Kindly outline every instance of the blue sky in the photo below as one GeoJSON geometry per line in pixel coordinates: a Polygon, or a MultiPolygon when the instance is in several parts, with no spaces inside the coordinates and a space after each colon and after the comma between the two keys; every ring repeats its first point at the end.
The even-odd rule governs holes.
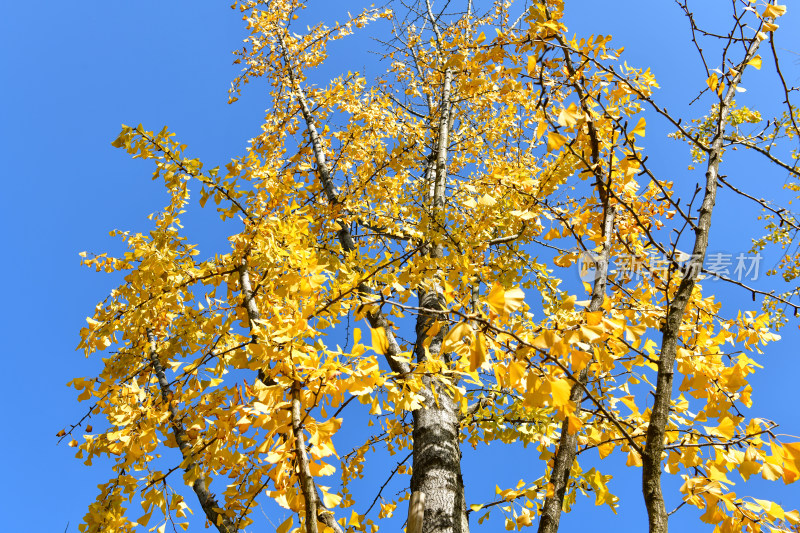
{"type": "MultiPolygon", "coordinates": [[[[5,531],[35,531],[74,531],[96,492],[96,485],[108,479],[109,470],[85,467],[65,445],[56,446],[55,432],[80,418],[87,408],[65,384],[71,378],[96,374],[100,363],[74,351],[85,318],[119,280],[80,267],[77,253],[113,251],[120,245],[107,234],[112,229],[147,231],[147,215],[163,206],[161,184],[150,180],[151,167],[110,146],[122,123],[139,124],[154,130],[166,125],[208,166],[222,165],[242,153],[248,139],[256,135],[266,106],[263,86],[250,85],[236,105],[227,105],[227,89],[238,70],[230,53],[246,34],[239,16],[223,1],[56,2],[45,0],[38,2],[6,2],[0,10],[0,54],[3,97],[0,101],[0,156],[6,171],[2,195],[3,279],[7,280],[5,305],[0,308],[5,359],[5,393],[0,450],[7,466],[0,489],[5,531]]],[[[625,47],[628,63],[652,68],[662,88],[659,95],[671,110],[683,110],[704,79],[688,39],[687,25],[673,1],[568,0],[567,25],[580,35],[611,34],[625,47]]],[[[795,398],[787,401],[796,381],[797,324],[783,330],[784,340],[769,349],[760,362],[766,366],[754,379],[756,414],[777,420],[785,433],[800,435],[795,398]]],[[[580,501],[576,511],[564,517],[562,532],[583,530],[587,524],[643,530],[646,523],[638,493],[639,471],[619,468],[621,464],[603,468],[619,476],[613,490],[622,498],[622,526],[607,508],[594,508],[592,498],[580,501]]],[[[745,252],[758,227],[740,228],[742,213],[756,214],[751,207],[723,191],[715,215],[712,251],[745,252]]],[[[699,177],[685,172],[685,147],[664,138],[669,129],[648,118],[647,147],[656,168],[692,183],[699,177]]],[[[778,196],[785,175],[744,160],[728,170],[732,181],[753,187],[765,198],[778,196]]],[[[779,93],[769,87],[776,81],[765,55],[765,69],[744,77],[745,99],[757,100],[762,110],[776,109],[779,93]]],[[[333,73],[357,69],[370,61],[353,38],[334,45],[328,69],[333,73]]],[[[779,498],[789,508],[800,502],[799,488],[756,483],[740,493],[779,498]]],[[[519,464],[505,461],[490,447],[477,456],[465,449],[465,463],[491,456],[491,466],[512,484],[521,476],[519,464]]],[[[358,10],[363,2],[312,2],[313,10],[330,23],[358,10]]],[[[778,37],[786,48],[800,52],[800,12],[789,9],[778,37]]],[[[469,503],[478,503],[495,488],[484,486],[485,472],[473,465],[466,475],[469,503]]],[[[749,296],[719,286],[728,312],[749,303],[749,296]]],[[[675,523],[703,531],[689,511],[675,516],[675,523]]],[[[713,18],[715,7],[724,10],[729,2],[705,0],[702,15],[713,18]]],[[[786,63],[790,83],[800,83],[797,61],[786,63]]],[[[221,240],[212,230],[197,240],[221,240]]],[[[268,523],[251,531],[272,531],[268,523]]]]}

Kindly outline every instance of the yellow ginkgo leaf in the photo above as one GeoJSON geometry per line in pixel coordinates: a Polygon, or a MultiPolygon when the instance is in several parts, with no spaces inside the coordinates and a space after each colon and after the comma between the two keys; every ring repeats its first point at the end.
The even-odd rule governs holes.
{"type": "Polygon", "coordinates": [[[735,425],[732,419],[728,417],[722,419],[716,429],[717,434],[722,437],[727,439],[731,439],[735,432],[735,425]]]}
{"type": "Polygon", "coordinates": [[[562,301],[560,305],[561,309],[570,310],[574,309],[575,306],[577,302],[577,297],[574,295],[569,295],[566,299],[562,301]]]}
{"type": "Polygon", "coordinates": [[[488,296],[486,301],[492,310],[497,314],[501,314],[504,308],[505,304],[505,292],[502,286],[496,283],[495,283],[492,288],[488,296]]]}
{"type": "Polygon", "coordinates": [[[567,138],[560,134],[555,132],[551,132],[548,136],[547,147],[548,151],[553,151],[557,150],[567,142],[567,138]]]}
{"type": "Polygon", "coordinates": [[[495,283],[487,298],[487,302],[491,309],[497,314],[503,316],[507,316],[519,309],[523,305],[524,299],[524,292],[517,287],[512,288],[506,291],[501,285],[495,283]]]}
{"type": "Polygon", "coordinates": [[[479,332],[476,337],[476,341],[472,346],[470,357],[470,372],[473,372],[480,368],[486,360],[487,354],[486,340],[482,332],[479,332]]]}
{"type": "Polygon", "coordinates": [[[745,460],[739,465],[738,470],[740,474],[744,480],[748,480],[751,475],[758,473],[761,469],[761,463],[754,461],[749,460],[745,460]]]}
{"type": "Polygon", "coordinates": [[[442,347],[442,351],[446,353],[457,349],[464,345],[465,340],[469,343],[471,342],[473,335],[473,328],[466,322],[461,322],[449,330],[443,341],[442,347]]]}
{"type": "Polygon", "coordinates": [[[511,314],[521,308],[524,302],[524,292],[517,286],[505,291],[504,298],[505,302],[504,311],[507,314],[511,314]]]}
{"type": "Polygon", "coordinates": [[[150,520],[152,513],[152,511],[149,512],[142,516],[136,521],[139,525],[143,526],[147,526],[150,520]]]}
{"type": "Polygon", "coordinates": [[[561,238],[561,235],[560,231],[556,228],[551,228],[544,237],[544,240],[551,240],[561,238]]]}
{"type": "Polygon", "coordinates": [[[581,113],[579,112],[575,103],[571,103],[569,107],[561,111],[556,121],[563,127],[569,127],[575,125],[580,117],[581,117],[581,113]]]}
{"type": "Polygon", "coordinates": [[[786,484],[791,483],[800,479],[800,443],[786,443],[782,445],[783,449],[783,460],[784,472],[783,479],[786,484]]]}
{"type": "Polygon", "coordinates": [[[580,350],[575,351],[571,352],[570,356],[573,372],[578,372],[582,370],[590,361],[592,356],[588,353],[580,350]]]}
{"type": "Polygon", "coordinates": [[[326,508],[330,509],[338,506],[342,500],[342,496],[325,492],[323,492],[323,503],[326,508]]]}
{"type": "Polygon", "coordinates": [[[645,131],[646,121],[644,117],[640,118],[637,124],[633,130],[632,133],[643,137],[645,136],[645,131]]]}
{"type": "Polygon", "coordinates": [[[781,16],[785,14],[787,9],[785,5],[780,5],[768,4],[762,14],[762,18],[776,18],[781,16]]]}
{"type": "Polygon", "coordinates": [[[513,385],[520,381],[524,377],[525,371],[525,366],[517,361],[511,361],[508,365],[507,371],[510,380],[510,384],[513,385]]]}
{"type": "Polygon", "coordinates": [[[642,459],[640,455],[635,450],[631,450],[628,454],[626,462],[626,466],[633,466],[642,467],[642,459]]]}
{"type": "Polygon", "coordinates": [[[372,347],[374,351],[380,354],[386,354],[389,347],[389,343],[386,334],[385,329],[382,327],[371,329],[372,347]]]}
{"type": "Polygon", "coordinates": [[[761,471],[763,479],[770,481],[774,481],[780,479],[783,475],[784,471],[781,466],[766,462],[763,463],[761,471]]]}
{"type": "Polygon", "coordinates": [[[276,533],[284,533],[288,532],[291,528],[293,524],[294,519],[292,515],[290,515],[288,519],[283,522],[276,530],[276,533]]]}
{"type": "Polygon", "coordinates": [[[574,434],[582,427],[582,423],[580,419],[573,415],[568,415],[568,434],[574,434]]]}
{"type": "Polygon", "coordinates": [[[536,60],[536,56],[532,55],[528,57],[528,60],[526,70],[528,75],[531,76],[535,75],[537,62],[536,60]]]}
{"type": "Polygon", "coordinates": [[[601,326],[597,326],[581,325],[580,328],[581,338],[585,341],[591,343],[595,342],[598,339],[604,334],[604,328],[601,326]]]}
{"type": "Polygon", "coordinates": [[[497,203],[496,199],[487,193],[480,197],[477,202],[480,205],[488,206],[492,206],[496,204],[497,203]]]}
{"type": "MultiPolygon", "coordinates": [[[[716,73],[712,73],[711,75],[706,81],[707,86],[713,91],[716,91],[719,81],[718,77],[716,73]]],[[[760,65],[756,68],[760,68],[760,65]]]]}
{"type": "Polygon", "coordinates": [[[533,339],[530,343],[532,347],[539,350],[546,351],[548,350],[551,344],[548,341],[548,337],[543,334],[533,339]]]}
{"type": "Polygon", "coordinates": [[[781,506],[774,502],[757,498],[753,498],[755,502],[759,504],[767,515],[773,520],[783,520],[785,515],[784,516],[784,511],[781,506]]]}
{"type": "Polygon", "coordinates": [[[564,379],[558,379],[550,382],[550,390],[553,402],[552,406],[558,409],[563,409],[570,404],[570,394],[571,388],[569,382],[564,379]]]}
{"type": "Polygon", "coordinates": [[[548,124],[545,120],[541,120],[537,126],[535,133],[535,138],[538,140],[548,128],[548,124]]]}
{"type": "Polygon", "coordinates": [[[762,65],[762,59],[760,55],[758,55],[754,57],[746,64],[753,66],[755,68],[760,70],[762,65]]]}

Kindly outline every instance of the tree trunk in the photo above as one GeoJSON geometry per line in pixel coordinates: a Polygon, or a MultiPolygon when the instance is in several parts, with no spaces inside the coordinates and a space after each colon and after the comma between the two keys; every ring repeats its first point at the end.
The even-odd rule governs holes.
{"type": "Polygon", "coordinates": [[[302,425],[300,393],[300,385],[296,383],[292,386],[291,397],[292,431],[295,443],[295,453],[301,490],[304,496],[305,506],[305,529],[306,533],[318,533],[317,520],[317,493],[315,484],[311,474],[308,459],[306,455],[306,448],[302,425]]]}
{"type": "MultiPolygon", "coordinates": [[[[411,484],[412,494],[418,492],[425,494],[425,502],[422,533],[467,533],[469,529],[460,464],[459,420],[460,408],[443,382],[436,376],[424,376],[422,380],[424,387],[419,391],[423,398],[423,407],[413,412],[413,466],[411,484]]],[[[416,358],[419,363],[424,362],[429,354],[433,357],[440,355],[442,342],[447,329],[443,326],[435,336],[428,338],[429,329],[435,324],[444,305],[437,279],[431,279],[427,287],[418,288],[421,312],[418,316],[416,328],[416,358]],[[428,341],[427,354],[425,345],[428,341]]],[[[451,121],[450,112],[450,100],[452,73],[448,67],[444,74],[435,162],[436,169],[431,203],[434,218],[441,217],[443,212],[447,174],[447,151],[451,121]]],[[[437,242],[430,248],[430,256],[434,259],[442,257],[444,252],[441,243],[437,242]]],[[[435,235],[439,232],[434,229],[431,233],[435,235]]]]}
{"type": "Polygon", "coordinates": [[[425,494],[425,503],[422,533],[465,533],[469,532],[464,495],[464,488],[460,465],[461,453],[459,447],[459,408],[441,382],[436,377],[424,377],[423,381],[425,388],[420,391],[424,399],[426,407],[413,412],[413,470],[411,482],[411,491],[425,494]],[[433,392],[434,388],[436,392],[435,399],[433,392]]]}
{"type": "MultiPolygon", "coordinates": [[[[600,143],[598,133],[592,121],[588,121],[587,126],[592,148],[591,159],[592,167],[595,177],[598,196],[603,209],[603,248],[595,266],[595,275],[590,303],[586,308],[586,312],[595,312],[600,310],[605,298],[611,249],[613,244],[615,207],[610,204],[611,168],[608,169],[608,179],[602,169],[599,147],[600,143]]],[[[553,494],[545,499],[539,522],[538,533],[557,533],[571,469],[577,455],[577,433],[571,435],[568,430],[569,422],[566,418],[562,424],[558,447],[553,463],[550,480],[553,494]]],[[[581,108],[587,116],[591,116],[591,112],[584,89],[576,80],[576,75],[567,44],[561,37],[559,41],[562,45],[565,64],[580,102],[581,108]]],[[[577,383],[572,386],[570,393],[570,401],[576,405],[576,417],[580,411],[584,387],[588,381],[588,364],[579,374],[577,383]]]]}
{"type": "MultiPolygon", "coordinates": [[[[325,507],[320,497],[314,480],[308,472],[307,460],[305,469],[301,468],[300,477],[300,484],[306,498],[312,497],[318,522],[322,522],[336,533],[342,533],[342,528],[336,521],[334,514],[325,507]],[[306,489],[308,479],[311,485],[311,492],[306,489]]],[[[258,342],[258,338],[255,332],[254,322],[261,317],[255,299],[246,262],[243,262],[239,267],[239,276],[243,297],[244,305],[248,315],[250,333],[252,342],[258,342]]],[[[305,458],[305,444],[298,439],[303,439],[301,423],[299,417],[295,428],[294,412],[296,401],[295,395],[299,393],[293,389],[292,394],[292,413],[293,433],[296,439],[298,456],[302,453],[305,458]]],[[[265,373],[263,369],[258,369],[258,377],[265,385],[272,386],[276,385],[276,381],[265,373]]]]}
{"type": "MultiPolygon", "coordinates": [[[[552,496],[546,497],[539,522],[538,533],[554,533],[558,531],[563,504],[571,469],[577,454],[578,434],[568,432],[568,418],[562,424],[559,446],[554,459],[550,482],[553,487],[552,496]]],[[[608,205],[609,194],[601,192],[601,198],[604,205],[604,221],[603,229],[604,243],[600,259],[596,263],[596,268],[592,296],[586,312],[594,312],[600,310],[605,297],[610,253],[613,240],[613,229],[615,208],[608,205]]],[[[576,416],[579,414],[583,390],[588,378],[588,365],[579,373],[578,382],[573,385],[570,392],[570,401],[576,405],[576,416]]],[[[599,181],[598,188],[604,187],[599,181]]]]}
{"type": "Polygon", "coordinates": [[[743,70],[755,54],[760,42],[756,36],[750,43],[744,58],[733,75],[724,97],[720,100],[716,129],[709,147],[704,195],[695,229],[695,240],[692,257],[685,274],[673,299],[669,304],[665,323],[662,330],[661,354],[658,363],[658,372],[655,396],[648,426],[642,460],[643,465],[642,480],[643,494],[648,515],[650,533],[668,533],[668,517],[661,487],[661,466],[672,395],[673,377],[681,326],[684,314],[706,255],[712,213],[716,198],[720,159],[723,151],[723,140],[727,119],[743,70]]]}
{"type": "MultiPolygon", "coordinates": [[[[423,387],[419,392],[423,397],[423,407],[413,412],[413,466],[411,484],[412,494],[418,492],[424,494],[425,500],[422,533],[467,533],[469,530],[460,460],[459,424],[460,408],[443,382],[436,376],[423,376],[423,387]]],[[[424,362],[429,353],[433,358],[439,355],[446,328],[442,327],[438,333],[432,337],[426,351],[424,344],[429,330],[439,315],[434,312],[443,308],[442,297],[435,287],[426,291],[420,290],[420,307],[425,310],[418,315],[416,331],[418,341],[415,349],[418,362],[424,362]]]]}
{"type": "MultiPolygon", "coordinates": [[[[437,378],[425,377],[423,381],[424,386],[420,393],[424,399],[424,406],[413,413],[414,425],[413,431],[414,457],[411,491],[424,493],[425,506],[422,532],[468,533],[468,525],[460,465],[459,434],[459,407],[437,378]]],[[[447,171],[447,152],[450,123],[450,91],[453,73],[449,68],[445,70],[439,120],[436,156],[436,172],[433,190],[432,205],[434,216],[438,216],[443,209],[447,171]]],[[[280,41],[288,67],[289,77],[307,127],[317,168],[316,173],[328,201],[334,206],[340,203],[322,147],[315,121],[304,92],[297,82],[282,40],[280,41]]],[[[394,358],[402,352],[392,333],[386,318],[379,310],[373,310],[367,317],[372,328],[384,327],[389,346],[385,355],[390,368],[395,372],[406,375],[411,369],[408,364],[394,358]]],[[[417,326],[417,348],[421,348],[433,318],[425,309],[440,309],[435,281],[430,292],[419,288],[421,311],[417,326]],[[433,295],[433,300],[428,302],[426,294],[433,295]]],[[[349,225],[343,222],[337,236],[342,247],[347,253],[356,249],[349,231],[349,225]]],[[[442,330],[429,348],[429,353],[438,354],[444,334],[442,330]]],[[[430,249],[431,258],[441,257],[443,251],[441,243],[435,243],[430,249]]],[[[363,283],[358,290],[364,296],[373,292],[363,283]]]]}
{"type": "MultiPolygon", "coordinates": [[[[423,398],[423,406],[413,412],[413,469],[410,489],[412,493],[422,493],[424,497],[424,512],[421,533],[468,533],[469,529],[461,470],[460,433],[460,407],[442,380],[437,376],[426,376],[422,378],[423,386],[419,392],[423,398]]],[[[417,362],[424,362],[428,355],[435,357],[440,356],[442,343],[447,329],[443,326],[437,334],[428,339],[428,331],[438,317],[437,311],[444,307],[438,286],[428,290],[419,289],[420,306],[423,310],[418,317],[416,326],[417,342],[415,349],[417,362]],[[425,341],[430,340],[426,353],[425,341]]]]}

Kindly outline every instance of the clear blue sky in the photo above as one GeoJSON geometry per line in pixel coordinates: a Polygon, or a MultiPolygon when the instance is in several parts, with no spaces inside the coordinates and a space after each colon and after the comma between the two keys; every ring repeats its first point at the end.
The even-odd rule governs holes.
{"type": "MultiPolygon", "coordinates": [[[[56,446],[55,432],[80,418],[89,406],[75,402],[76,394],[64,384],[75,377],[95,375],[100,365],[74,351],[84,319],[119,280],[79,267],[78,251],[115,251],[119,244],[107,235],[110,229],[147,231],[146,215],[162,207],[161,184],[150,181],[151,167],[110,146],[123,122],[158,130],[165,124],[208,166],[222,165],[242,153],[248,139],[257,134],[266,104],[259,85],[249,86],[238,104],[226,105],[227,90],[237,71],[230,53],[246,34],[240,18],[225,1],[43,2],[5,2],[0,10],[0,155],[5,172],[0,213],[4,254],[1,279],[8,281],[5,306],[0,307],[5,368],[0,454],[6,465],[0,496],[4,531],[58,532],[73,531],[96,494],[96,485],[108,479],[108,469],[84,467],[67,446],[56,446]]],[[[702,72],[690,46],[686,22],[672,0],[611,1],[568,0],[567,25],[580,35],[611,34],[625,47],[629,64],[652,67],[662,87],[660,95],[671,109],[683,109],[697,91],[702,72]]],[[[797,324],[783,330],[784,341],[770,348],[754,381],[756,410],[751,414],[779,420],[783,433],[800,434],[795,397],[797,324]]],[[[638,490],[640,470],[619,469],[620,464],[604,466],[605,471],[617,475],[612,489],[622,498],[621,522],[606,508],[594,508],[593,498],[580,500],[575,511],[563,519],[562,532],[583,531],[587,525],[641,531],[647,527],[638,490]]],[[[525,454],[514,455],[513,462],[499,457],[502,448],[493,445],[477,463],[475,454],[465,449],[468,504],[489,500],[495,486],[482,483],[490,476],[476,464],[491,464],[508,487],[523,475],[525,454]]],[[[712,250],[744,253],[756,231],[739,228],[742,212],[755,213],[749,206],[723,192],[715,216],[712,250]]],[[[668,131],[650,119],[647,141],[651,165],[680,179],[697,180],[685,172],[685,148],[663,137],[668,131]]],[[[754,187],[765,197],[777,194],[785,176],[742,164],[726,170],[733,181],[754,187]]],[[[746,99],[769,93],[760,107],[774,109],[779,93],[767,89],[775,80],[767,60],[763,71],[745,77],[746,99]]],[[[352,37],[333,48],[330,72],[360,69],[362,64],[352,37]]],[[[788,508],[800,504],[799,488],[756,484],[738,493],[777,498],[788,508]]],[[[800,52],[800,10],[790,4],[778,37],[786,48],[800,52]]],[[[326,21],[342,20],[347,10],[356,12],[363,2],[311,2],[326,21]]],[[[674,526],[704,531],[689,511],[675,515],[674,526]]],[[[727,311],[750,302],[741,293],[723,290],[727,311]]],[[[729,1],[703,0],[704,13],[712,17],[709,7],[727,8],[729,1]]],[[[789,82],[800,83],[797,62],[787,63],[789,82]]],[[[251,531],[273,531],[267,523],[251,531]]],[[[533,454],[528,464],[539,467],[533,454]]]]}

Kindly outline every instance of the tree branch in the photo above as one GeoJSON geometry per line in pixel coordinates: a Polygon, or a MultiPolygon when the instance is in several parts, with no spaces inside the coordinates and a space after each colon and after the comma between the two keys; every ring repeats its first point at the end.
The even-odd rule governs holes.
{"type": "Polygon", "coordinates": [[[192,488],[196,495],[207,518],[216,528],[221,533],[232,533],[236,532],[236,527],[227,515],[223,507],[219,504],[214,495],[209,492],[208,487],[209,481],[202,472],[200,466],[193,458],[194,453],[185,430],[182,425],[178,411],[173,401],[173,394],[170,388],[157,352],[157,341],[152,329],[147,329],[147,335],[149,346],[149,357],[157,378],[163,402],[168,410],[168,418],[177,444],[182,454],[185,471],[191,475],[196,476],[192,484],[192,488]]]}

